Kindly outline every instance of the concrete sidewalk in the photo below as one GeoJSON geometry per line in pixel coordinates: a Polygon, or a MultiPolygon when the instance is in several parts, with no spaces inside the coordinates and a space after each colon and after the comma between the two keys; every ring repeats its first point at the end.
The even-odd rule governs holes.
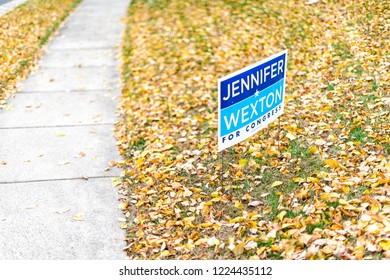
{"type": "Polygon", "coordinates": [[[84,0],[68,19],[57,35],[49,44],[40,64],[39,71],[30,75],[23,83],[23,90],[13,99],[8,100],[8,104],[14,107],[10,110],[0,110],[0,259],[125,259],[124,248],[124,232],[120,228],[119,220],[123,218],[118,206],[118,196],[115,188],[111,186],[111,177],[119,175],[120,171],[115,169],[108,169],[108,162],[119,158],[113,135],[113,122],[115,121],[116,99],[120,94],[120,74],[117,69],[118,63],[115,59],[119,48],[124,25],[120,20],[125,16],[130,0],[84,0]]]}

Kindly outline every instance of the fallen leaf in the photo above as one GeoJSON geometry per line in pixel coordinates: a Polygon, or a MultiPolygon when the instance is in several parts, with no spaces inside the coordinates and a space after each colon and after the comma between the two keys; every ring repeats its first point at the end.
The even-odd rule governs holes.
{"type": "Polygon", "coordinates": [[[288,139],[292,141],[296,139],[296,136],[295,135],[291,133],[287,133],[286,136],[288,139]]]}
{"type": "Polygon", "coordinates": [[[125,202],[118,205],[118,209],[125,210],[128,206],[128,201],[125,202]]]}
{"type": "Polygon", "coordinates": [[[244,245],[244,249],[248,251],[253,249],[257,248],[257,242],[256,242],[252,240],[248,242],[244,245]]]}
{"type": "Polygon", "coordinates": [[[239,166],[243,167],[247,164],[248,160],[246,159],[240,159],[239,162],[239,166]]]}
{"type": "Polygon", "coordinates": [[[83,152],[79,152],[78,155],[74,156],[74,158],[81,158],[86,156],[87,155],[83,152]]]}
{"type": "Polygon", "coordinates": [[[325,145],[323,144],[327,144],[325,143],[327,142],[322,139],[318,139],[315,141],[315,145],[320,146],[325,145]]]}
{"type": "Polygon", "coordinates": [[[212,237],[208,239],[207,244],[210,246],[218,246],[220,245],[220,241],[216,238],[214,237],[212,237]]]}
{"type": "Polygon", "coordinates": [[[313,146],[308,150],[310,154],[314,154],[318,152],[318,150],[317,146],[313,146]]]}
{"type": "Polygon", "coordinates": [[[274,181],[270,187],[273,188],[281,185],[284,183],[281,181],[275,181],[275,183],[274,181]]]}
{"type": "Polygon", "coordinates": [[[379,243],[379,247],[380,246],[382,250],[386,251],[390,250],[390,239],[383,239],[385,240],[381,240],[379,243]]]}
{"type": "Polygon", "coordinates": [[[287,213],[287,212],[283,210],[283,211],[280,212],[277,216],[277,218],[281,221],[282,221],[284,217],[287,213]]]}
{"type": "Polygon", "coordinates": [[[70,208],[60,208],[54,211],[59,214],[63,214],[70,211],[72,209],[70,208]]]}
{"type": "Polygon", "coordinates": [[[327,165],[332,168],[336,168],[339,167],[339,162],[338,164],[337,160],[331,159],[327,159],[329,160],[324,160],[324,164],[327,165]]]}
{"type": "Polygon", "coordinates": [[[260,201],[253,201],[249,203],[248,202],[248,206],[255,207],[260,206],[258,205],[264,204],[260,201]]]}
{"type": "Polygon", "coordinates": [[[72,217],[73,220],[76,221],[84,221],[85,219],[85,213],[83,212],[81,212],[77,214],[72,217]]]}
{"type": "Polygon", "coordinates": [[[235,246],[234,247],[232,250],[232,251],[234,254],[234,255],[238,256],[243,254],[244,252],[244,246],[245,246],[244,242],[242,242],[240,243],[235,246]]]}
{"type": "Polygon", "coordinates": [[[116,177],[113,177],[112,180],[112,186],[115,187],[119,186],[121,183],[121,182],[120,178],[116,177]]]}

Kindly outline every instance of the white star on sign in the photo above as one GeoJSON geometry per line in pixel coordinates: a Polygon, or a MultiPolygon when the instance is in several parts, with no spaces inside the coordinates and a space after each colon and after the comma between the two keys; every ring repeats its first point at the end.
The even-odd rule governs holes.
{"type": "Polygon", "coordinates": [[[258,97],[260,92],[258,89],[255,93],[255,97],[258,97]]]}

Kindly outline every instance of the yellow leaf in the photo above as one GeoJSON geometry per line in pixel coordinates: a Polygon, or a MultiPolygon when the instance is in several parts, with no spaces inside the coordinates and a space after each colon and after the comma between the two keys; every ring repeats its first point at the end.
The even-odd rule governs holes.
{"type": "Polygon", "coordinates": [[[273,188],[281,185],[284,183],[281,181],[276,181],[272,183],[271,188],[273,188]]]}
{"type": "Polygon", "coordinates": [[[217,224],[213,224],[213,226],[212,226],[215,231],[219,231],[221,228],[221,226],[217,224]]]}
{"type": "Polygon", "coordinates": [[[243,167],[247,164],[248,160],[246,159],[240,159],[239,162],[239,166],[243,167]]]}
{"type": "Polygon", "coordinates": [[[113,178],[112,179],[112,186],[115,187],[121,184],[121,182],[119,178],[115,177],[113,178]]]}
{"type": "Polygon", "coordinates": [[[215,198],[219,197],[219,196],[218,192],[213,192],[212,194],[211,192],[211,197],[215,198]]]}
{"type": "Polygon", "coordinates": [[[257,222],[253,221],[248,221],[247,224],[248,227],[251,228],[256,228],[257,226],[257,222]]]}
{"type": "Polygon", "coordinates": [[[334,252],[335,248],[334,246],[329,245],[325,245],[322,249],[322,251],[323,253],[329,255],[327,254],[332,254],[334,252]]]}
{"type": "Polygon", "coordinates": [[[147,178],[146,182],[145,182],[148,187],[152,186],[154,183],[153,179],[151,177],[147,177],[147,178]]]}
{"type": "Polygon", "coordinates": [[[196,232],[193,232],[189,238],[190,239],[195,241],[199,239],[199,233],[195,231],[196,232]]]}
{"type": "Polygon", "coordinates": [[[243,208],[243,205],[240,201],[236,200],[234,206],[234,207],[239,209],[243,208]]]}
{"type": "Polygon", "coordinates": [[[119,209],[124,210],[128,207],[128,203],[126,200],[126,202],[119,204],[118,207],[119,209]]]}
{"type": "Polygon", "coordinates": [[[230,222],[228,223],[238,223],[243,221],[246,219],[243,217],[237,217],[228,221],[230,222]]]}
{"type": "Polygon", "coordinates": [[[329,141],[333,141],[337,140],[337,136],[334,134],[330,134],[327,139],[329,141]]]}
{"type": "Polygon", "coordinates": [[[228,245],[229,250],[233,251],[235,247],[234,242],[234,238],[230,237],[228,240],[229,247],[228,245]]]}
{"type": "Polygon", "coordinates": [[[378,182],[374,184],[372,184],[373,189],[374,188],[384,184],[390,183],[390,179],[382,179],[378,180],[378,182]]]}
{"type": "Polygon", "coordinates": [[[170,185],[174,188],[178,188],[182,186],[182,184],[178,182],[174,182],[170,185]]]}
{"type": "Polygon", "coordinates": [[[341,205],[348,205],[348,202],[346,200],[342,199],[340,199],[339,202],[341,205]]]}
{"type": "Polygon", "coordinates": [[[208,228],[213,226],[213,223],[211,222],[207,222],[209,223],[202,223],[200,226],[203,228],[208,228]]]}
{"type": "Polygon", "coordinates": [[[173,146],[172,144],[169,144],[165,145],[162,149],[162,151],[165,151],[170,149],[174,147],[173,146]]]}
{"type": "Polygon", "coordinates": [[[280,152],[274,147],[272,147],[267,151],[269,155],[274,156],[274,155],[276,156],[280,156],[280,152]]]}
{"type": "Polygon", "coordinates": [[[144,233],[142,229],[140,229],[136,232],[136,236],[139,238],[144,236],[144,233]]]}
{"type": "Polygon", "coordinates": [[[379,212],[381,208],[379,203],[377,204],[372,204],[370,208],[372,209],[370,209],[372,213],[377,213],[379,212]]]}
{"type": "Polygon", "coordinates": [[[332,168],[336,168],[339,167],[339,164],[337,160],[331,159],[327,159],[329,160],[324,160],[323,164],[324,163],[326,165],[327,165],[332,168]]]}
{"type": "Polygon", "coordinates": [[[297,191],[295,196],[300,199],[307,199],[309,195],[309,190],[305,189],[302,189],[297,191]]]}
{"type": "Polygon", "coordinates": [[[383,240],[379,242],[379,246],[383,249],[382,250],[388,251],[386,250],[390,250],[390,239],[385,239],[387,240],[383,240]]]}
{"type": "Polygon", "coordinates": [[[244,242],[242,242],[238,244],[233,248],[232,252],[237,256],[242,255],[244,252],[244,244],[245,246],[244,242]]]}
{"type": "Polygon", "coordinates": [[[187,217],[183,219],[184,223],[186,227],[195,228],[195,227],[192,222],[196,219],[195,218],[194,216],[190,216],[192,217],[187,217]]]}
{"type": "Polygon", "coordinates": [[[169,256],[170,252],[167,250],[163,250],[160,255],[160,257],[165,257],[169,256]]]}
{"type": "Polygon", "coordinates": [[[325,201],[329,201],[329,197],[330,198],[328,193],[324,193],[321,195],[321,199],[325,201]]]}
{"type": "Polygon", "coordinates": [[[141,166],[144,161],[144,159],[143,158],[139,158],[136,160],[136,164],[139,168],[140,164],[141,166]]]}
{"type": "Polygon", "coordinates": [[[271,250],[275,252],[279,252],[280,250],[280,248],[276,245],[271,245],[271,250]]]}
{"type": "Polygon", "coordinates": [[[147,189],[146,194],[148,194],[148,195],[157,193],[157,191],[155,190],[148,190],[147,189]]]}
{"type": "Polygon", "coordinates": [[[84,219],[84,215],[86,215],[82,212],[81,212],[77,214],[72,217],[73,220],[76,221],[83,221],[84,219]]]}
{"type": "Polygon", "coordinates": [[[304,179],[299,177],[296,177],[292,178],[292,181],[296,183],[300,183],[304,182],[304,179]]]}
{"type": "Polygon", "coordinates": [[[314,154],[318,152],[318,150],[317,146],[313,146],[308,150],[310,154],[314,154]]]}
{"type": "Polygon", "coordinates": [[[287,212],[285,211],[283,211],[277,215],[277,218],[281,221],[282,221],[284,216],[285,216],[287,212]]]}
{"type": "Polygon", "coordinates": [[[257,255],[261,255],[266,249],[268,247],[262,247],[258,249],[257,248],[256,253],[257,255]]]}

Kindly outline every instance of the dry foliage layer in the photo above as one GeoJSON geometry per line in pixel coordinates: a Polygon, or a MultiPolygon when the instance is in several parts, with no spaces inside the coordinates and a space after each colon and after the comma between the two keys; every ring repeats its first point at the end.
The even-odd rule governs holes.
{"type": "Polygon", "coordinates": [[[124,169],[122,180],[114,182],[124,195],[122,207],[128,219],[121,227],[127,228],[127,251],[131,259],[355,259],[390,258],[390,117],[389,112],[390,2],[369,0],[355,1],[322,1],[314,5],[306,5],[304,1],[289,0],[263,1],[245,0],[187,1],[138,1],[130,7],[123,49],[124,68],[123,75],[124,88],[120,111],[123,118],[117,125],[118,146],[125,159],[119,163],[124,169]],[[217,79],[286,48],[289,52],[285,114],[281,118],[281,154],[278,150],[277,127],[273,125],[229,150],[224,154],[223,179],[221,183],[221,158],[217,151],[217,79]]]}
{"type": "Polygon", "coordinates": [[[15,92],[17,84],[21,79],[24,79],[31,70],[37,60],[40,56],[40,49],[46,43],[50,36],[69,13],[81,0],[31,0],[0,17],[0,105],[0,109],[5,106],[5,99],[15,92]]]}

